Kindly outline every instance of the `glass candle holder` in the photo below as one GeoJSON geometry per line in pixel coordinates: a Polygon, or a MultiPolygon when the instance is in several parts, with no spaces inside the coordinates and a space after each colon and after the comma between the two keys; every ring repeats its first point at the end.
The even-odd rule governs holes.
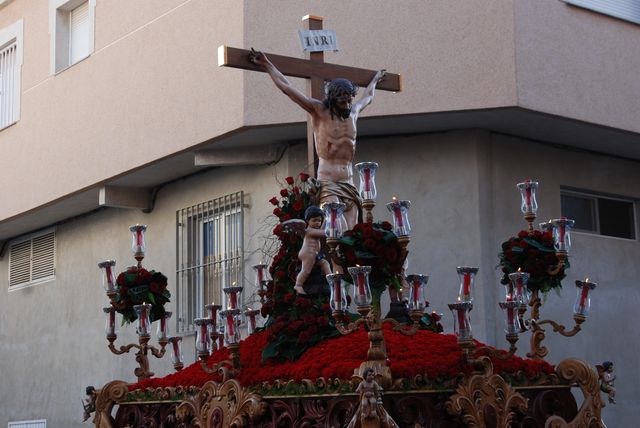
{"type": "Polygon", "coordinates": [[[217,328],[218,332],[218,349],[222,349],[224,345],[224,335],[225,329],[221,321],[217,328]]]}
{"type": "Polygon", "coordinates": [[[146,225],[135,224],[137,225],[130,226],[129,230],[132,232],[132,251],[135,258],[144,258],[145,253],[146,249],[145,238],[145,232],[147,229],[146,225]]]}
{"type": "Polygon", "coordinates": [[[169,329],[169,320],[172,316],[172,312],[166,310],[164,316],[158,320],[158,324],[156,333],[158,341],[166,341],[168,337],[169,329]]]}
{"type": "Polygon", "coordinates": [[[237,294],[243,290],[243,287],[239,286],[235,286],[235,281],[232,286],[223,288],[224,293],[226,294],[228,299],[227,304],[227,309],[233,310],[238,309],[238,298],[237,294]]]}
{"type": "Polygon", "coordinates": [[[209,332],[212,333],[216,332],[216,326],[218,315],[217,317],[218,311],[222,310],[222,306],[211,303],[212,304],[205,305],[205,309],[208,317],[211,321],[209,325],[209,332]]]}
{"type": "Polygon", "coordinates": [[[106,260],[98,264],[98,267],[103,271],[102,282],[103,287],[108,296],[116,293],[116,280],[114,270],[116,263],[114,260],[106,260]]]}
{"type": "Polygon", "coordinates": [[[325,215],[325,232],[327,237],[332,238],[339,239],[347,228],[347,224],[344,216],[344,212],[346,208],[346,205],[342,203],[333,202],[322,205],[325,215]]]}
{"type": "Polygon", "coordinates": [[[183,366],[184,360],[182,349],[182,337],[177,336],[167,339],[170,345],[171,351],[171,359],[174,366],[183,366]]]}
{"type": "Polygon", "coordinates": [[[472,339],[472,335],[469,316],[469,312],[473,307],[471,302],[455,302],[457,303],[448,304],[449,309],[451,310],[454,318],[454,331],[459,340],[468,340],[472,339]]]}
{"type": "Polygon", "coordinates": [[[409,236],[411,229],[408,217],[408,213],[411,203],[409,200],[398,200],[394,197],[392,201],[386,205],[387,209],[392,213],[393,227],[393,232],[398,236],[409,236]]]}
{"type": "Polygon", "coordinates": [[[115,308],[112,306],[104,307],[103,310],[106,316],[105,328],[105,332],[107,339],[113,338],[114,341],[116,337],[117,339],[117,335],[116,312],[115,308]]]}
{"type": "Polygon", "coordinates": [[[425,308],[425,289],[429,279],[429,275],[417,274],[411,274],[406,276],[406,281],[409,287],[410,293],[409,300],[410,310],[414,310],[423,311],[425,308]]]}
{"type": "Polygon", "coordinates": [[[553,227],[552,220],[548,220],[550,221],[539,223],[539,227],[542,232],[545,233],[553,233],[553,227]]]}
{"type": "Polygon", "coordinates": [[[554,247],[556,251],[560,252],[564,252],[568,253],[571,247],[570,232],[575,222],[574,220],[568,219],[565,217],[560,217],[559,219],[555,219],[550,222],[553,226],[554,247]]]}
{"type": "Polygon", "coordinates": [[[521,196],[521,210],[523,214],[536,213],[538,208],[536,197],[536,193],[538,186],[538,182],[528,179],[523,182],[517,184],[517,188],[520,190],[521,196]]]}
{"type": "Polygon", "coordinates": [[[467,267],[463,266],[461,267],[457,267],[457,272],[459,276],[460,280],[460,284],[458,297],[458,301],[463,302],[473,302],[473,292],[475,281],[475,277],[480,268],[476,267],[467,267]]]}
{"type": "Polygon", "coordinates": [[[240,313],[240,309],[229,309],[224,311],[220,312],[221,316],[224,321],[224,339],[226,343],[230,345],[239,343],[240,339],[240,333],[237,327],[237,323],[236,318],[240,313]]]}
{"type": "Polygon", "coordinates": [[[266,272],[267,265],[261,262],[257,264],[252,266],[252,267],[255,271],[255,286],[256,290],[261,289],[263,281],[267,281],[266,272]]]}
{"type": "Polygon", "coordinates": [[[342,279],[342,274],[337,273],[325,275],[330,288],[330,306],[333,311],[346,311],[347,307],[347,293],[345,283],[342,279]]]}
{"type": "Polygon", "coordinates": [[[353,267],[348,267],[348,271],[352,278],[354,286],[354,301],[357,306],[366,306],[371,304],[372,298],[369,282],[369,276],[372,270],[371,266],[357,266],[353,267]]]}
{"type": "Polygon", "coordinates": [[[527,285],[530,275],[529,273],[525,272],[518,271],[508,275],[510,283],[506,285],[507,290],[506,295],[506,301],[515,301],[519,304],[527,304],[530,298],[530,294],[527,285]]]}
{"type": "Polygon", "coordinates": [[[249,308],[245,310],[244,315],[247,322],[247,331],[248,335],[254,334],[257,328],[257,323],[256,318],[260,311],[255,309],[249,309],[249,308]]]}
{"type": "Polygon", "coordinates": [[[355,165],[356,169],[359,174],[360,183],[359,192],[363,200],[375,200],[377,195],[375,180],[375,175],[379,164],[375,162],[362,162],[355,165]]]}
{"type": "Polygon", "coordinates": [[[588,278],[583,281],[576,280],[577,294],[576,301],[573,309],[574,315],[580,315],[586,317],[590,309],[590,291],[595,289],[598,283],[590,282],[588,278]]]}
{"type": "Polygon", "coordinates": [[[510,335],[518,334],[520,330],[520,325],[518,317],[518,309],[520,304],[517,301],[513,300],[511,301],[499,302],[499,307],[505,311],[505,332],[510,335]]]}
{"type": "Polygon", "coordinates": [[[210,339],[208,332],[208,326],[211,321],[207,318],[197,318],[193,320],[196,327],[196,345],[195,343],[196,350],[199,355],[205,355],[209,353],[209,349],[211,348],[210,339]]]}
{"type": "Polygon", "coordinates": [[[137,316],[137,332],[139,336],[144,337],[149,337],[151,324],[149,316],[152,305],[144,303],[142,304],[133,306],[135,312],[137,316]]]}

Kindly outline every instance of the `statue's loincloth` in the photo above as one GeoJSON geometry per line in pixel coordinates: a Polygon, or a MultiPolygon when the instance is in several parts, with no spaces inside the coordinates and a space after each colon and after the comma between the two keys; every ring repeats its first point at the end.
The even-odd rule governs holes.
{"type": "Polygon", "coordinates": [[[355,186],[353,184],[345,182],[337,182],[325,180],[315,180],[315,183],[318,189],[317,194],[318,204],[323,202],[329,197],[334,196],[338,198],[338,200],[346,205],[346,212],[356,206],[358,213],[358,218],[362,219],[362,205],[359,193],[355,186]]]}

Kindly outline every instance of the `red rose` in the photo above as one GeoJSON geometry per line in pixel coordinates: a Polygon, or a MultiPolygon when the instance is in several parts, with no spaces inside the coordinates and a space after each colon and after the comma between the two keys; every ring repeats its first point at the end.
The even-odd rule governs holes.
{"type": "Polygon", "coordinates": [[[275,278],[281,279],[285,278],[286,274],[283,270],[278,270],[275,275],[277,277],[275,278]]]}
{"type": "Polygon", "coordinates": [[[149,290],[154,293],[157,293],[159,289],[159,287],[157,283],[153,282],[149,285],[149,290]]]}
{"type": "Polygon", "coordinates": [[[280,191],[280,195],[283,197],[287,197],[289,193],[287,189],[281,189],[280,191]]]}
{"type": "Polygon", "coordinates": [[[294,178],[291,176],[289,176],[285,178],[285,181],[288,183],[286,184],[293,185],[294,183],[294,178]]]}
{"type": "Polygon", "coordinates": [[[294,194],[296,195],[300,194],[300,188],[298,186],[294,186],[296,187],[292,187],[294,188],[292,189],[294,194]]]}
{"type": "Polygon", "coordinates": [[[290,220],[293,217],[289,214],[284,214],[286,215],[282,216],[281,220],[284,221],[290,220]]]}
{"type": "Polygon", "coordinates": [[[298,200],[293,205],[294,210],[298,211],[302,211],[304,207],[302,201],[298,200]]]}
{"type": "Polygon", "coordinates": [[[520,241],[518,245],[520,246],[518,247],[525,248],[529,245],[524,241],[520,241]]]}
{"type": "Polygon", "coordinates": [[[518,233],[518,237],[521,238],[526,238],[528,236],[528,232],[523,230],[518,233]]]}
{"type": "Polygon", "coordinates": [[[277,206],[279,202],[277,198],[275,197],[273,197],[268,201],[272,204],[276,206],[277,206]]]}
{"type": "Polygon", "coordinates": [[[117,278],[117,284],[121,286],[124,285],[125,282],[124,273],[120,273],[117,278]]]}
{"type": "Polygon", "coordinates": [[[288,304],[295,300],[295,295],[291,293],[288,293],[284,295],[283,300],[284,302],[288,304]]]}
{"type": "Polygon", "coordinates": [[[390,231],[392,230],[392,226],[391,223],[387,222],[388,221],[383,221],[381,225],[383,229],[388,230],[386,231],[390,231]]]}
{"type": "Polygon", "coordinates": [[[364,244],[364,246],[368,249],[372,250],[376,248],[376,242],[372,239],[365,239],[364,244]]]}
{"type": "Polygon", "coordinates": [[[120,296],[121,295],[125,295],[127,293],[128,289],[125,287],[121,286],[119,289],[120,296]]]}
{"type": "Polygon", "coordinates": [[[299,177],[302,182],[306,182],[310,177],[308,174],[301,172],[299,175],[299,177]]]}
{"type": "Polygon", "coordinates": [[[282,212],[280,208],[276,208],[273,210],[273,214],[279,217],[280,216],[282,215],[282,212]]]}

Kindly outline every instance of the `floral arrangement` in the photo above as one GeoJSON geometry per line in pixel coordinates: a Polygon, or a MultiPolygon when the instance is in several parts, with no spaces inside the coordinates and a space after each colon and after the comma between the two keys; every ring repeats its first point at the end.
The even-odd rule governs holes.
{"type": "MultiPolygon", "coordinates": [[[[236,378],[242,385],[262,393],[273,393],[274,383],[277,379],[298,382],[304,379],[351,379],[353,372],[367,357],[369,342],[367,332],[361,329],[347,336],[341,336],[329,339],[311,348],[297,361],[261,361],[261,351],[269,345],[270,332],[264,331],[251,335],[240,343],[240,361],[242,368],[236,378]]],[[[384,332],[389,361],[394,377],[409,379],[420,374],[431,387],[455,387],[460,374],[469,372],[472,368],[463,362],[463,356],[455,336],[451,334],[438,334],[425,330],[420,330],[412,337],[393,331],[391,325],[384,325],[384,332]]],[[[553,373],[553,367],[545,361],[524,359],[516,356],[512,356],[505,360],[491,357],[495,373],[508,377],[512,384],[543,383],[546,376],[553,373]]],[[[198,361],[192,365],[163,378],[147,379],[129,386],[130,391],[172,386],[201,386],[208,381],[222,381],[218,373],[208,374],[202,370],[198,361]]],[[[224,348],[209,356],[208,365],[213,366],[219,362],[229,358],[228,348],[224,348]]],[[[484,346],[478,342],[479,347],[484,346]]]]}
{"type": "MultiPolygon", "coordinates": [[[[371,266],[370,282],[374,302],[379,301],[380,296],[388,285],[392,285],[397,289],[401,288],[400,275],[404,261],[402,257],[402,250],[396,235],[392,231],[392,225],[385,221],[380,223],[360,223],[355,225],[353,229],[345,232],[338,243],[338,250],[342,255],[344,268],[359,265],[371,266]]],[[[350,281],[348,275],[345,280],[350,281]]]]}
{"type": "MultiPolygon", "coordinates": [[[[331,311],[323,296],[299,296],[295,293],[294,288],[298,264],[297,255],[302,245],[303,239],[296,234],[288,233],[279,223],[272,231],[277,238],[280,246],[272,261],[269,271],[272,278],[267,287],[266,301],[261,308],[261,315],[268,318],[264,326],[270,343],[262,349],[262,360],[279,359],[295,360],[309,347],[328,337],[335,336],[337,332],[331,325],[330,317],[331,311]]],[[[303,219],[305,210],[311,203],[309,175],[301,172],[296,180],[291,176],[285,178],[286,185],[280,190],[280,198],[272,197],[269,202],[275,206],[273,213],[281,222],[293,219],[303,219]]]]}
{"type": "Polygon", "coordinates": [[[569,267],[569,263],[567,259],[562,267],[554,276],[550,272],[560,263],[555,253],[553,238],[551,232],[544,232],[536,230],[531,234],[523,230],[516,236],[502,243],[502,250],[499,254],[499,265],[502,269],[503,275],[501,283],[505,285],[509,283],[509,274],[519,270],[531,274],[527,285],[530,291],[540,291],[544,293],[561,287],[561,281],[565,276],[565,269],[569,267]]]}
{"type": "Polygon", "coordinates": [[[118,292],[115,298],[115,308],[123,317],[123,323],[130,323],[136,320],[137,316],[132,306],[147,302],[152,305],[150,316],[152,322],[165,316],[164,304],[170,301],[171,294],[167,289],[167,277],[160,272],[153,271],[148,271],[143,268],[131,267],[119,274],[117,278],[118,292]]]}

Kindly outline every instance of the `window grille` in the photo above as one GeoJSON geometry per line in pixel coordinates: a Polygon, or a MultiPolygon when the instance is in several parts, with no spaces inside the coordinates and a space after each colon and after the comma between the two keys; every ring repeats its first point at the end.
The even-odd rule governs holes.
{"type": "Polygon", "coordinates": [[[12,244],[10,248],[9,259],[9,288],[17,288],[39,282],[50,280],[55,278],[55,232],[52,231],[47,233],[41,234],[19,242],[12,244]]]}
{"type": "Polygon", "coordinates": [[[244,195],[242,191],[176,211],[176,220],[177,260],[176,267],[176,306],[177,332],[194,332],[193,320],[204,315],[204,305],[209,303],[226,304],[222,289],[235,283],[242,284],[244,268],[243,221],[243,213],[244,195]]]}
{"type": "Polygon", "coordinates": [[[17,121],[16,114],[16,108],[17,86],[18,82],[16,78],[17,70],[17,44],[15,40],[0,50],[0,128],[3,128],[17,121]]]}

